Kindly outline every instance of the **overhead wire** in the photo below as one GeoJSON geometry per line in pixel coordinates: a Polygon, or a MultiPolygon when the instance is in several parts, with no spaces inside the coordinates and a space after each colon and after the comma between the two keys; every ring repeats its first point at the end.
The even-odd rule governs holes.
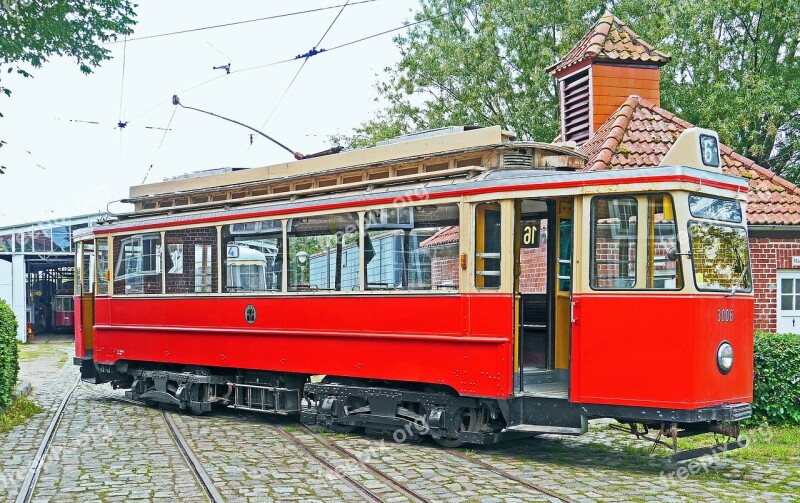
{"type": "MultiPolygon", "coordinates": [[[[313,55],[318,54],[315,49],[320,46],[330,31],[341,15],[343,11],[349,4],[350,0],[347,0],[341,7],[337,14],[331,22],[316,44],[313,46],[312,51],[309,51],[303,60],[303,62],[291,80],[281,96],[262,125],[259,129],[263,129],[271,119],[283,101],[305,66],[313,53],[313,55]]],[[[253,142],[250,142],[242,158],[242,163],[252,147],[253,142]]]]}
{"type": "MultiPolygon", "coordinates": [[[[345,5],[357,5],[375,2],[376,0],[360,0],[355,2],[335,5],[286,13],[275,15],[238,21],[181,30],[170,32],[156,34],[129,38],[128,41],[138,41],[171,36],[208,30],[270,20],[318,12],[342,7],[345,5]]],[[[116,40],[103,43],[102,45],[109,45],[121,43],[123,42],[116,40]]]]}
{"type": "MultiPolygon", "coordinates": [[[[324,51],[319,52],[318,54],[326,53],[360,43],[388,34],[410,28],[422,24],[453,14],[454,11],[450,11],[441,14],[402,25],[356,39],[328,48],[324,51]]],[[[183,95],[191,91],[209,84],[212,82],[227,76],[271,67],[292,62],[297,61],[298,57],[290,57],[254,66],[231,71],[230,74],[224,74],[213,77],[181,91],[177,94],[183,95]]],[[[163,105],[171,102],[171,97],[158,102],[133,118],[132,122],[149,113],[163,105]]],[[[486,0],[480,0],[466,6],[459,10],[467,9],[486,2],[486,0]]],[[[348,5],[356,5],[364,1],[351,3],[348,5]]],[[[325,8],[341,7],[341,5],[325,8]]]]}
{"type": "Polygon", "coordinates": [[[167,134],[170,130],[171,125],[175,115],[178,108],[174,107],[171,115],[158,146],[151,163],[141,183],[144,184],[149,176],[157,159],[159,153],[162,147],[167,134]]]}
{"type": "Polygon", "coordinates": [[[124,93],[124,88],[126,64],[127,40],[127,34],[123,46],[122,70],[121,74],[120,97],[119,104],[118,121],[117,125],[119,128],[119,144],[117,168],[120,166],[122,157],[123,139],[122,130],[127,124],[122,121],[122,112],[124,93]]]}

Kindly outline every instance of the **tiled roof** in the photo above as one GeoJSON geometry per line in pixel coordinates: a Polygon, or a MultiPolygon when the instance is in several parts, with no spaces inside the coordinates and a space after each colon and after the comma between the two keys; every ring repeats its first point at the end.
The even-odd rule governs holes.
{"type": "Polygon", "coordinates": [[[420,243],[420,247],[432,247],[459,242],[459,226],[448,226],[440,230],[420,243]]]}
{"type": "Polygon", "coordinates": [[[605,13],[589,31],[573,48],[569,53],[557,63],[545,71],[555,73],[589,58],[595,61],[616,60],[626,63],[656,64],[660,66],[669,62],[670,56],[658,50],[643,40],[622,21],[611,13],[605,13]]]}
{"type": "MultiPolygon", "coordinates": [[[[682,131],[694,126],[649,101],[635,95],[629,97],[601,126],[590,140],[579,149],[588,159],[585,171],[657,166],[682,131]]],[[[727,145],[719,144],[723,162],[723,173],[748,178],[750,187],[748,198],[748,224],[753,225],[771,225],[800,224],[800,190],[797,186],[731,150],[727,145]]]]}

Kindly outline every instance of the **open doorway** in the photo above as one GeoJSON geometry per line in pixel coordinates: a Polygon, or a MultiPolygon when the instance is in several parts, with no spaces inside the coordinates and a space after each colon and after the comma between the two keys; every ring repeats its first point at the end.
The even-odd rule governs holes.
{"type": "Polygon", "coordinates": [[[543,393],[548,396],[555,395],[559,398],[567,398],[569,357],[569,314],[571,283],[572,245],[572,203],[567,200],[545,200],[523,199],[516,203],[515,295],[517,306],[518,327],[517,354],[518,372],[516,379],[518,391],[528,393],[543,393]]]}

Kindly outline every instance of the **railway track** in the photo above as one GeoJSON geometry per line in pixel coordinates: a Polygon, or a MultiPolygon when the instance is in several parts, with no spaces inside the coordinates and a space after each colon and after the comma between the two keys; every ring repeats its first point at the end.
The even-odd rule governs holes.
{"type": "Polygon", "coordinates": [[[217,490],[212,480],[203,467],[201,463],[194,454],[172,418],[171,413],[163,410],[163,416],[169,432],[187,464],[194,474],[204,492],[212,503],[224,503],[223,497],[217,490]]]}
{"type": "Polygon", "coordinates": [[[455,450],[447,450],[448,454],[463,460],[467,461],[495,474],[518,483],[534,491],[548,496],[564,503],[576,503],[574,500],[543,487],[483,461],[466,455],[455,450]]]}
{"type": "Polygon", "coordinates": [[[21,485],[20,490],[16,499],[16,503],[26,503],[31,501],[36,484],[43,468],[45,459],[52,443],[59,425],[64,415],[66,407],[80,382],[79,376],[65,393],[59,406],[46,431],[41,443],[21,485]]]}
{"type": "Polygon", "coordinates": [[[412,501],[419,503],[429,502],[430,501],[388,475],[369,464],[354,454],[337,445],[315,431],[307,425],[303,423],[299,423],[303,429],[309,433],[315,440],[327,448],[336,452],[340,455],[357,463],[360,467],[374,476],[399,493],[407,497],[412,501]]]}
{"type": "MultiPolygon", "coordinates": [[[[431,501],[419,494],[335,443],[329,440],[304,423],[297,423],[321,445],[343,457],[357,463],[360,467],[397,492],[405,496],[415,503],[427,503],[431,501]]],[[[319,463],[367,501],[382,502],[382,498],[342,471],[295,436],[276,425],[271,425],[279,434],[293,445],[319,463]]],[[[565,503],[577,503],[571,499],[481,460],[464,454],[454,449],[441,449],[446,453],[504,478],[515,482],[533,491],[565,503]]],[[[198,478],[209,499],[214,503],[224,501],[218,493],[214,496],[208,493],[209,488],[215,490],[212,482],[186,443],[168,412],[164,412],[165,421],[182,454],[198,478]],[[199,475],[198,468],[205,476],[199,475]]],[[[97,395],[145,407],[143,403],[121,397],[106,394],[87,388],[97,395]]]]}

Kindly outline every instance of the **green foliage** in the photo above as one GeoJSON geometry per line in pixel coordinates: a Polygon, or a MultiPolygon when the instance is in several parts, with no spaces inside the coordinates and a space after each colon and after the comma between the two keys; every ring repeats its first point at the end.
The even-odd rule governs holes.
{"type": "Polygon", "coordinates": [[[4,408],[10,404],[16,384],[19,367],[18,360],[18,350],[16,337],[18,326],[12,310],[5,301],[0,300],[0,409],[4,408]]]}
{"type": "Polygon", "coordinates": [[[663,106],[689,122],[719,131],[723,143],[778,173],[797,181],[800,176],[800,74],[799,46],[800,0],[622,0],[611,3],[594,0],[481,0],[421,0],[421,9],[414,20],[430,19],[395,39],[403,57],[395,67],[387,69],[389,79],[376,87],[386,108],[357,128],[353,137],[335,138],[341,145],[363,147],[392,134],[456,124],[502,125],[524,138],[550,142],[559,132],[559,113],[555,79],[544,70],[565,55],[608,7],[645,40],[674,57],[662,70],[661,90],[663,106]]]}
{"type": "Polygon", "coordinates": [[[766,421],[773,425],[800,425],[800,335],[788,334],[756,333],[754,344],[754,395],[752,423],[757,424],[766,421]]]}
{"type": "MultiPolygon", "coordinates": [[[[110,59],[110,50],[100,45],[105,42],[116,40],[118,36],[132,33],[131,27],[135,24],[133,6],[128,0],[28,0],[24,1],[7,1],[0,3],[0,77],[11,75],[30,79],[33,69],[39,68],[52,57],[65,56],[75,60],[81,72],[88,74],[105,60],[110,59]]],[[[0,78],[0,95],[11,96],[11,91],[0,78]]],[[[0,166],[0,175],[5,167],[0,166]]],[[[0,148],[4,142],[0,141],[0,148]]]]}
{"type": "Polygon", "coordinates": [[[37,404],[31,400],[24,397],[13,401],[7,409],[0,414],[0,433],[5,433],[9,431],[17,425],[23,424],[36,414],[42,412],[42,408],[37,404]]]}

